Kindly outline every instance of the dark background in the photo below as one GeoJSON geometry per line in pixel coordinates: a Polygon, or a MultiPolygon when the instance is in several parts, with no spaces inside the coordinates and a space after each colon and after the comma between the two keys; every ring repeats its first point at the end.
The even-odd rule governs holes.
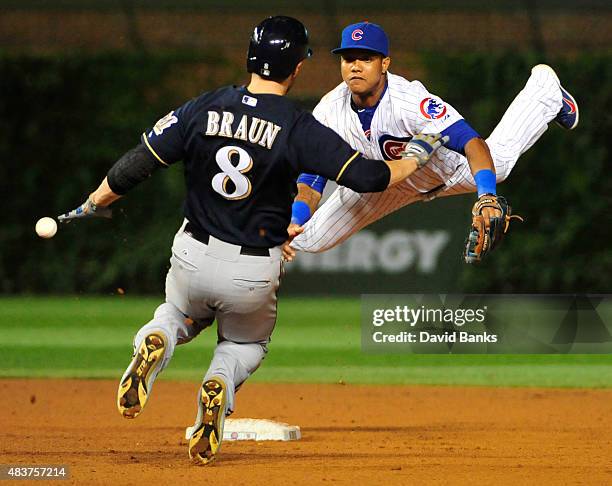
{"type": "Polygon", "coordinates": [[[571,133],[553,125],[519,163],[499,190],[527,220],[514,226],[511,235],[485,264],[473,268],[459,261],[474,196],[453,197],[405,208],[366,229],[371,237],[383,239],[395,230],[405,234],[444,232],[449,240],[434,268],[424,272],[416,254],[409,265],[390,271],[373,262],[371,271],[355,271],[331,254],[309,264],[293,263],[283,284],[283,293],[439,292],[608,293],[612,290],[610,153],[612,126],[612,10],[607,2],[435,2],[407,7],[380,0],[374,12],[370,2],[309,2],[307,6],[291,7],[291,2],[233,2],[230,10],[226,2],[162,1],[0,1],[0,178],[5,217],[0,234],[0,292],[5,293],[115,293],[119,287],[129,293],[162,293],[172,237],[181,222],[182,174],[180,165],[159,173],[117,204],[113,221],[83,221],[61,228],[52,241],[37,238],[33,225],[41,216],[54,216],[78,205],[98,184],[114,161],[137,142],[142,131],[187,99],[220,84],[245,84],[244,59],[251,28],[268,15],[287,14],[301,18],[310,30],[315,53],[290,96],[311,109],[320,97],[341,81],[336,57],[329,54],[345,25],[365,19],[381,24],[390,35],[393,72],[422,82],[432,91],[456,107],[486,138],[526,79],[532,66],[543,61],[554,66],[565,86],[575,95],[580,107],[580,126],[571,133]]]}

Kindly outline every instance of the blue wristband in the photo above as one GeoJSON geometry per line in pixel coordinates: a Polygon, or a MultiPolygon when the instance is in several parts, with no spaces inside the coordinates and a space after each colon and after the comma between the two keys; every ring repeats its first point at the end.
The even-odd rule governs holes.
{"type": "Polygon", "coordinates": [[[496,176],[491,170],[487,169],[482,169],[475,174],[474,177],[476,184],[479,197],[484,194],[491,194],[496,195],[496,176]]]}
{"type": "Polygon", "coordinates": [[[306,202],[300,201],[295,201],[292,205],[292,212],[291,223],[300,225],[301,226],[307,222],[311,218],[310,208],[306,202]]]}

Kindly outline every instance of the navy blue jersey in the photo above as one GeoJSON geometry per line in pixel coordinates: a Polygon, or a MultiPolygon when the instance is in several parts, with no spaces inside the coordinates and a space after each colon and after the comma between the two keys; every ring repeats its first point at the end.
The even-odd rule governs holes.
{"type": "Polygon", "coordinates": [[[142,136],[143,142],[158,160],[166,166],[183,160],[187,190],[183,213],[189,221],[219,239],[233,244],[254,247],[268,248],[282,244],[287,238],[286,229],[290,221],[292,204],[296,191],[296,178],[300,172],[315,173],[337,181],[351,162],[361,156],[329,128],[323,126],[309,113],[299,109],[287,98],[271,94],[251,94],[243,87],[230,86],[203,94],[168,114],[142,136]]]}

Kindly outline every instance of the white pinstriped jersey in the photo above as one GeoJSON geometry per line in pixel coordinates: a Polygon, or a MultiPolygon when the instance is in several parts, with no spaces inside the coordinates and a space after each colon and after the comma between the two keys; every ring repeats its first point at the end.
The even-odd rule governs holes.
{"type": "MultiPolygon", "coordinates": [[[[371,223],[400,208],[431,196],[422,194],[444,183],[446,187],[433,193],[438,197],[475,191],[476,187],[466,157],[442,147],[427,165],[405,181],[401,182],[381,193],[360,194],[339,186],[304,226],[304,232],[297,236],[290,245],[295,249],[308,252],[321,252],[331,249],[371,223]]],[[[441,131],[461,118],[454,109],[437,98],[432,106],[422,100],[432,97],[419,82],[409,82],[398,76],[389,75],[389,85],[372,119],[370,140],[364,133],[357,115],[350,107],[350,93],[343,83],[325,96],[315,110],[315,117],[334,130],[356,149],[373,158],[380,158],[383,152],[397,155],[399,144],[383,147],[379,140],[389,136],[399,138],[410,136],[420,130],[428,133],[441,131]]],[[[557,115],[563,104],[559,81],[552,69],[534,68],[528,81],[512,102],[494,130],[486,140],[492,154],[498,183],[506,179],[520,156],[534,144],[547,129],[548,125],[557,115]]]]}
{"type": "MultiPolygon", "coordinates": [[[[369,136],[365,134],[358,116],[351,107],[351,94],[347,85],[343,82],[323,97],[313,111],[315,118],[335,131],[356,150],[373,159],[400,159],[399,154],[413,135],[420,133],[438,133],[463,118],[452,106],[428,92],[420,81],[409,81],[398,75],[387,73],[387,89],[380,101],[372,119],[369,136]]],[[[451,150],[442,146],[426,167],[412,175],[407,182],[420,192],[426,192],[446,182],[456,171],[459,165],[466,163],[466,158],[451,150]]]]}

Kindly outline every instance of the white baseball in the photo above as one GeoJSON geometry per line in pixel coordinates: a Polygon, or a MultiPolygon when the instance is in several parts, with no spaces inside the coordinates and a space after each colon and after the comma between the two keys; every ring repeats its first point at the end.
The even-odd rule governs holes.
{"type": "Polygon", "coordinates": [[[52,237],[56,234],[57,230],[57,224],[55,220],[49,217],[40,218],[36,224],[35,230],[39,237],[47,239],[52,237]]]}

